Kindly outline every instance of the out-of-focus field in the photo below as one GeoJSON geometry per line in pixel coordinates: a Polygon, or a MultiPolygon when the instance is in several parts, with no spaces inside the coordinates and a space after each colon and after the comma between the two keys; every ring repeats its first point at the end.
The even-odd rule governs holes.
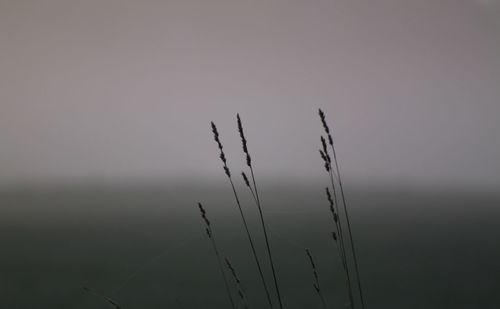
{"type": "MultiPolygon", "coordinates": [[[[47,308],[81,309],[86,308],[109,308],[108,304],[82,290],[82,286],[88,286],[114,299],[126,309],[169,308],[229,308],[220,274],[195,203],[204,201],[223,254],[231,259],[243,282],[251,308],[266,308],[264,296],[243,230],[229,190],[226,186],[185,186],[74,187],[9,189],[0,191],[0,308],[18,309],[47,308]]],[[[352,221],[368,308],[427,308],[500,308],[500,196],[492,194],[467,194],[459,192],[422,192],[398,189],[357,189],[348,191],[352,221]]],[[[346,308],[346,292],[337,253],[330,238],[332,226],[322,187],[310,185],[263,186],[262,198],[286,308],[321,308],[312,286],[313,278],[303,249],[308,246],[315,257],[327,302],[331,308],[346,308]]],[[[241,191],[244,205],[264,260],[263,238],[258,225],[256,210],[246,191],[241,191]]]]}

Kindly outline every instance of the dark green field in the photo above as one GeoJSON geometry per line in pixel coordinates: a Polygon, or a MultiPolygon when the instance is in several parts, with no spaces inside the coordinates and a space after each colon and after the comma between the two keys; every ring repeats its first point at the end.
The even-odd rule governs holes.
{"type": "MultiPolygon", "coordinates": [[[[250,308],[266,308],[264,295],[239,218],[227,186],[174,186],[70,187],[5,189],[0,194],[0,308],[16,309],[46,308],[57,309],[110,308],[104,301],[83,291],[82,286],[88,286],[114,299],[126,309],[167,308],[230,308],[212,249],[206,236],[195,202],[204,202],[224,255],[231,259],[245,286],[250,308]]],[[[453,191],[431,192],[396,189],[356,188],[347,192],[368,308],[500,308],[500,197],[492,194],[469,194],[453,191]]],[[[312,286],[313,279],[303,248],[308,247],[316,258],[321,282],[330,308],[346,308],[346,292],[337,253],[329,236],[332,226],[321,185],[289,185],[278,186],[266,185],[261,191],[286,308],[321,308],[312,286]]],[[[263,238],[257,223],[257,213],[246,192],[242,192],[245,210],[250,219],[264,260],[263,238]]]]}

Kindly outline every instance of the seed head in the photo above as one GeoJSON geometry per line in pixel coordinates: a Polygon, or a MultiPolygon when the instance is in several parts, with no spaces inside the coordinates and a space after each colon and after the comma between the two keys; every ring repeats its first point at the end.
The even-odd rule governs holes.
{"type": "Polygon", "coordinates": [[[320,149],[319,151],[322,159],[323,159],[324,163],[324,166],[327,172],[329,172],[330,168],[330,164],[329,164],[327,155],[323,152],[324,151],[320,149]]]}
{"type": "Polygon", "coordinates": [[[241,173],[245,183],[247,187],[250,187],[249,179],[248,179],[247,175],[243,172],[241,173]]]}
{"type": "Polygon", "coordinates": [[[332,236],[335,242],[336,240],[337,242],[337,234],[334,232],[332,232],[332,236]]]}
{"type": "Polygon", "coordinates": [[[331,135],[330,132],[328,125],[327,125],[324,112],[320,109],[319,110],[319,116],[320,116],[323,127],[328,137],[328,141],[331,146],[333,146],[333,140],[331,135]]]}
{"type": "Polygon", "coordinates": [[[251,157],[250,157],[247,145],[247,141],[245,137],[241,120],[241,119],[238,113],[237,116],[237,121],[238,129],[242,143],[243,150],[246,155],[246,160],[247,166],[251,167],[251,157]]]}
{"type": "Polygon", "coordinates": [[[320,287],[315,283],[313,283],[313,286],[314,288],[317,293],[320,293],[320,287]]]}
{"type": "Polygon", "coordinates": [[[228,177],[231,177],[231,174],[229,169],[227,165],[227,161],[226,157],[224,153],[222,144],[220,140],[218,131],[216,126],[213,121],[212,123],[211,121],[211,126],[214,137],[214,139],[216,142],[220,151],[219,157],[221,160],[223,164],[223,168],[225,173],[228,177]]]}
{"type": "Polygon", "coordinates": [[[201,203],[198,203],[198,206],[202,217],[208,229],[209,226],[210,228],[210,222],[207,217],[206,214],[206,212],[204,208],[201,203]]]}
{"type": "Polygon", "coordinates": [[[328,163],[331,164],[331,159],[328,152],[325,138],[322,136],[321,135],[321,140],[322,148],[325,158],[324,160],[328,163]]]}
{"type": "Polygon", "coordinates": [[[316,268],[314,261],[310,252],[309,249],[306,248],[305,250],[306,254],[308,257],[310,261],[311,265],[313,269],[317,269],[316,268]]]}
{"type": "Polygon", "coordinates": [[[327,197],[327,199],[329,203],[330,209],[333,214],[334,211],[334,203],[332,199],[332,197],[330,191],[328,187],[326,187],[325,190],[327,197]]]}
{"type": "Polygon", "coordinates": [[[319,290],[319,279],[315,263],[309,250],[310,249],[305,249],[306,253],[306,254],[308,257],[312,268],[315,281],[315,289],[317,286],[317,290],[319,290]]]}
{"type": "Polygon", "coordinates": [[[324,129],[327,134],[329,133],[329,128],[326,122],[325,116],[324,112],[320,109],[319,110],[319,115],[321,119],[321,121],[323,125],[324,129]]]}
{"type": "Polygon", "coordinates": [[[235,280],[239,285],[240,281],[240,280],[235,271],[235,270],[230,262],[226,257],[225,259],[225,263],[226,261],[227,266],[231,272],[231,273],[233,276],[235,280]]]}

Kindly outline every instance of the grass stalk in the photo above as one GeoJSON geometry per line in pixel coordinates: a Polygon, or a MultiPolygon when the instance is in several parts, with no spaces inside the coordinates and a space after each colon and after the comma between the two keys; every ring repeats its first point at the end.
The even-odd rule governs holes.
{"type": "MultiPolygon", "coordinates": [[[[243,150],[246,156],[246,163],[250,170],[253,185],[253,189],[252,194],[256,203],[259,213],[261,223],[265,239],[266,247],[269,260],[271,267],[273,278],[274,283],[280,308],[283,309],[283,305],[278,282],[269,239],[264,218],[255,178],[254,170],[252,164],[251,157],[249,153],[247,145],[247,141],[245,137],[241,120],[241,119],[238,113],[237,118],[238,129],[240,136],[242,142],[243,150]]],[[[243,172],[242,174],[248,187],[252,190],[252,189],[245,174],[243,172]]]]}
{"type": "Polygon", "coordinates": [[[337,244],[337,245],[347,280],[348,293],[350,302],[350,306],[354,309],[355,306],[352,288],[350,271],[348,262],[344,235],[338,204],[338,200],[336,191],[336,187],[334,179],[334,172],[332,168],[332,161],[327,146],[325,138],[321,135],[321,148],[319,151],[324,163],[325,170],[327,171],[331,184],[333,195],[333,199],[328,187],[325,188],[327,198],[334,223],[336,228],[337,234],[334,233],[333,236],[337,244]],[[336,235],[338,235],[338,240],[336,236],[336,235]]]}
{"type": "Polygon", "coordinates": [[[326,309],[327,308],[325,299],[324,298],[321,288],[318,275],[316,266],[312,256],[309,250],[306,247],[305,251],[308,258],[310,262],[313,273],[314,279],[313,286],[320,299],[324,309],[326,309]]]}
{"type": "Polygon", "coordinates": [[[219,156],[223,164],[223,168],[226,175],[230,183],[237,206],[241,217],[248,240],[254,257],[255,262],[257,266],[262,283],[270,308],[273,308],[272,301],[270,295],[269,290],[266,284],[265,278],[258,258],[253,240],[251,236],[245,216],[243,212],[239,198],[232,179],[230,170],[227,164],[227,160],[224,153],[223,148],[216,125],[212,121],[211,125],[214,138],[218,146],[220,152],[219,156]]]}
{"type": "Polygon", "coordinates": [[[207,235],[210,240],[216,256],[218,263],[224,282],[229,301],[230,301],[232,309],[236,309],[236,307],[232,296],[230,291],[228,282],[224,270],[219,252],[219,251],[216,244],[215,235],[214,235],[209,221],[206,215],[206,212],[204,208],[201,203],[197,203],[202,217],[205,223],[206,227],[206,231],[207,235]]]}
{"type": "Polygon", "coordinates": [[[87,287],[83,287],[84,291],[97,297],[100,298],[105,301],[114,308],[117,309],[122,309],[122,308],[117,302],[106,296],[94,290],[87,287]]]}
{"type": "MultiPolygon", "coordinates": [[[[359,271],[359,265],[357,257],[353,238],[351,225],[348,212],[347,205],[343,188],[338,161],[333,141],[333,139],[326,121],[324,112],[319,108],[319,114],[324,130],[328,137],[328,142],[332,151],[334,164],[335,164],[336,176],[340,189],[343,207],[344,212],[345,214],[348,231],[348,235],[354,263],[355,271],[356,278],[361,301],[361,305],[363,309],[365,308],[365,303],[361,283],[359,271]]],[[[332,186],[334,185],[333,176],[331,176],[332,186]]]]}
{"type": "Polygon", "coordinates": [[[341,222],[339,221],[338,210],[338,205],[334,186],[333,190],[335,202],[332,200],[332,196],[328,188],[325,189],[331,212],[333,221],[337,231],[332,233],[333,240],[335,241],[343,267],[346,278],[346,282],[348,290],[348,294],[350,302],[350,307],[353,309],[355,308],[354,298],[352,288],[351,278],[345,248],[343,232],[341,222]]]}
{"type": "Polygon", "coordinates": [[[226,265],[230,271],[236,284],[238,294],[242,303],[243,303],[244,309],[248,309],[248,305],[247,304],[245,295],[243,287],[241,281],[237,275],[237,274],[234,268],[230,262],[229,259],[225,258],[226,265]]]}

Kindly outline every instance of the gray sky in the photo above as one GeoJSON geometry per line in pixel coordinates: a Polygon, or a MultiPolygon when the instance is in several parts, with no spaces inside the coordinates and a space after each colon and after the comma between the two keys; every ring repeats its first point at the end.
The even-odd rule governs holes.
{"type": "Polygon", "coordinates": [[[209,130],[210,119],[218,122],[233,168],[242,165],[234,116],[237,111],[242,114],[257,169],[262,177],[283,177],[308,180],[323,176],[317,151],[321,129],[316,114],[318,106],[324,108],[335,129],[339,154],[345,177],[369,183],[396,183],[444,185],[467,184],[496,188],[500,183],[500,5],[494,0],[359,0],[285,1],[257,0],[101,1],[34,1],[0,0],[0,184],[76,181],[131,181],[163,178],[222,177],[217,151],[209,130]]]}

